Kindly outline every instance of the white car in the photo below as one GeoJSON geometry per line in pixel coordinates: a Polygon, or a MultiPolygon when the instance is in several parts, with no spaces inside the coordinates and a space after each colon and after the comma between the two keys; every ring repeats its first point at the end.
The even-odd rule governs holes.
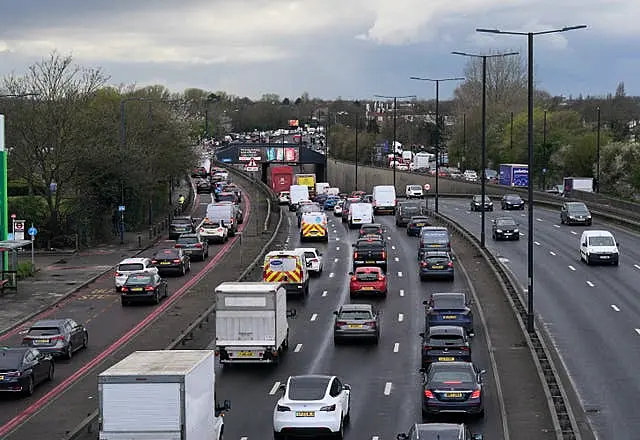
{"type": "Polygon", "coordinates": [[[407,199],[414,198],[422,198],[423,196],[423,188],[419,185],[407,185],[406,187],[405,194],[407,199]]]}
{"type": "Polygon", "coordinates": [[[337,202],[337,203],[334,207],[334,215],[337,216],[341,216],[342,214],[344,201],[342,200],[341,200],[337,202]]]}
{"type": "Polygon", "coordinates": [[[116,291],[119,291],[126,281],[130,274],[142,272],[158,273],[158,269],[154,267],[150,258],[128,258],[123,260],[117,265],[115,273],[115,285],[116,291]]]}
{"type": "Polygon", "coordinates": [[[278,401],[274,409],[273,422],[275,440],[282,439],[286,436],[298,433],[311,434],[317,430],[317,434],[322,435],[330,434],[339,439],[343,439],[345,425],[349,422],[350,408],[350,396],[351,386],[344,384],[337,376],[315,375],[290,376],[286,383],[279,385],[283,395],[278,401]]]}
{"type": "Polygon", "coordinates": [[[289,204],[291,200],[290,197],[290,193],[287,191],[281,191],[278,195],[278,200],[280,205],[287,205],[289,204]]]}
{"type": "Polygon", "coordinates": [[[317,274],[321,274],[323,270],[323,262],[322,253],[315,248],[297,248],[294,250],[304,253],[305,262],[308,264],[307,269],[311,272],[317,274]]]}
{"type": "Polygon", "coordinates": [[[198,227],[197,229],[201,236],[209,242],[217,242],[222,243],[228,241],[228,228],[223,222],[219,221],[212,221],[206,218],[205,218],[198,227]]]}
{"type": "Polygon", "coordinates": [[[463,174],[464,180],[467,181],[471,182],[475,182],[479,180],[477,172],[472,170],[466,170],[463,174]]]}

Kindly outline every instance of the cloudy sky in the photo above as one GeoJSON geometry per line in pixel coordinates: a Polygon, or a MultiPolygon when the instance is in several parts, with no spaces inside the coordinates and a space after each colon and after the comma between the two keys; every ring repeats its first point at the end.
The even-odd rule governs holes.
{"type": "MultiPolygon", "coordinates": [[[[449,54],[453,50],[484,53],[497,50],[526,51],[526,37],[500,35],[490,36],[475,33],[477,27],[519,31],[536,31],[586,23],[590,28],[559,35],[537,36],[535,44],[536,83],[554,94],[603,94],[614,91],[618,81],[625,81],[627,93],[640,95],[640,26],[640,0],[193,0],[22,0],[0,0],[0,74],[24,71],[26,66],[55,50],[72,55],[81,64],[101,67],[111,75],[111,83],[162,84],[176,91],[191,87],[222,91],[254,98],[268,92],[294,97],[305,91],[316,97],[370,98],[373,94],[434,96],[431,84],[409,81],[408,76],[448,77],[461,75],[465,60],[449,54]]],[[[454,85],[442,85],[442,96],[450,96],[454,85]]]]}

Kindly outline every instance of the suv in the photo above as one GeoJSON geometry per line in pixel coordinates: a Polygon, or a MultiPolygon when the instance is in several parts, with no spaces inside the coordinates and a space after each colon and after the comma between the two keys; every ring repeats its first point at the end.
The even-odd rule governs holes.
{"type": "Polygon", "coordinates": [[[354,272],[357,267],[364,266],[374,266],[381,267],[386,273],[387,269],[387,258],[386,245],[385,241],[375,238],[365,238],[363,239],[358,239],[356,243],[352,245],[353,247],[353,266],[354,272]]]}
{"type": "Polygon", "coordinates": [[[562,204],[560,216],[561,218],[561,223],[569,225],[574,224],[582,224],[590,227],[592,223],[592,217],[590,212],[586,205],[582,202],[566,202],[562,204]]]}
{"type": "Polygon", "coordinates": [[[175,245],[176,248],[183,249],[184,253],[192,258],[196,255],[203,262],[208,256],[208,242],[198,233],[191,233],[189,234],[182,234],[178,239],[175,245]]]}
{"type": "Polygon", "coordinates": [[[120,291],[120,289],[124,284],[128,276],[131,274],[139,272],[150,272],[157,273],[158,269],[154,267],[151,258],[128,258],[121,261],[116,268],[115,275],[115,287],[116,291],[120,291]]]}
{"type": "Polygon", "coordinates": [[[173,219],[169,227],[169,239],[174,240],[178,238],[181,234],[194,232],[195,223],[191,216],[180,216],[173,219]]]}
{"type": "Polygon", "coordinates": [[[419,233],[418,248],[418,259],[422,259],[425,253],[429,251],[442,251],[452,253],[451,244],[451,238],[448,229],[445,227],[427,226],[421,228],[419,233]]]}

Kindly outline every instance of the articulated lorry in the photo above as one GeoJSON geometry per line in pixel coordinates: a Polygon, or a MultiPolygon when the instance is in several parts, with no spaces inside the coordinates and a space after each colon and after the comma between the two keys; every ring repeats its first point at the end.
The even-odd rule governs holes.
{"type": "Polygon", "coordinates": [[[216,287],[215,325],[216,329],[216,352],[222,364],[239,363],[279,363],[281,357],[289,346],[289,329],[288,318],[295,316],[295,310],[287,311],[286,290],[282,283],[256,282],[224,282],[216,287]]]}
{"type": "Polygon", "coordinates": [[[215,353],[210,350],[165,350],[161,351],[137,351],[98,375],[99,419],[99,440],[221,440],[223,435],[223,413],[230,409],[230,401],[226,400],[222,406],[215,403],[215,374],[214,369],[215,353]]]}

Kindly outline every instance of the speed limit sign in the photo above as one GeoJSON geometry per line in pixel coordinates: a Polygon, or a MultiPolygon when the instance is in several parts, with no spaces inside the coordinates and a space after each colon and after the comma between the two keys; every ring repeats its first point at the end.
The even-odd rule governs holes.
{"type": "Polygon", "coordinates": [[[429,191],[431,187],[430,184],[426,183],[424,186],[424,190],[427,191],[429,191]]]}

